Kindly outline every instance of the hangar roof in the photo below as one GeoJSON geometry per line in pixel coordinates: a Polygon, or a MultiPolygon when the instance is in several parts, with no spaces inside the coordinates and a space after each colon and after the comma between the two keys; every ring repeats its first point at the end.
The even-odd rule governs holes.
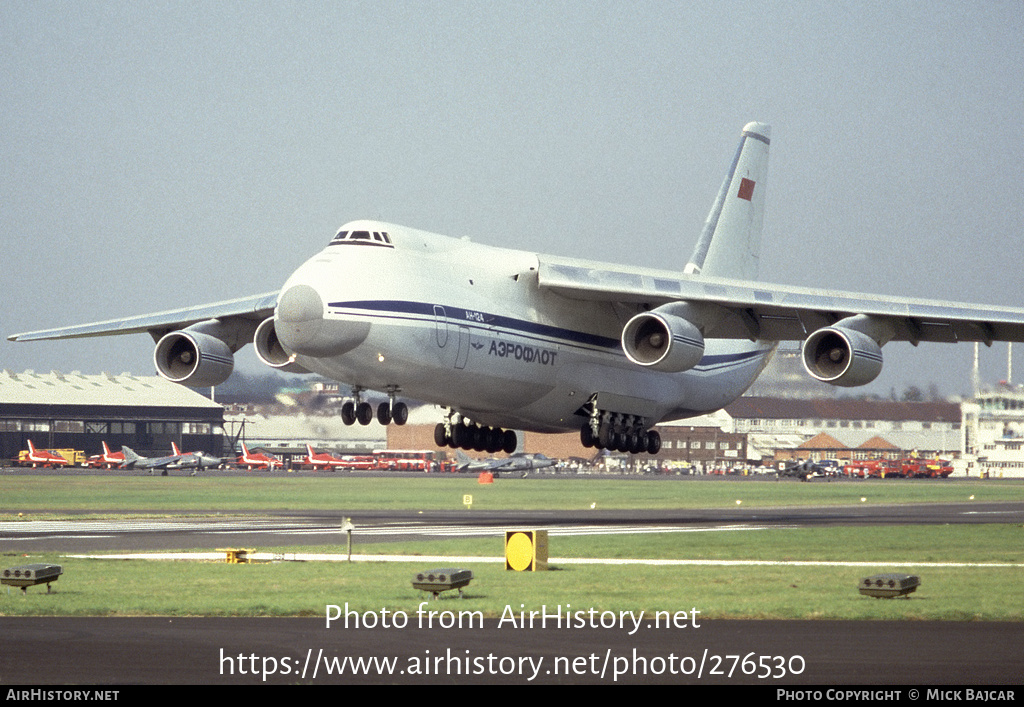
{"type": "Polygon", "coordinates": [[[84,375],[77,371],[67,374],[55,371],[43,375],[30,370],[19,374],[4,369],[0,375],[0,405],[64,405],[133,407],[222,408],[222,406],[191,389],[156,376],[142,377],[126,373],[115,376],[107,373],[96,375],[84,375]]]}

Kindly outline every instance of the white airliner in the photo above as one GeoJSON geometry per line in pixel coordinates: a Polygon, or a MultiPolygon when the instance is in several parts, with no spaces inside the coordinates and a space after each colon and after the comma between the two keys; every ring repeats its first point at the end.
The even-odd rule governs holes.
{"type": "Polygon", "coordinates": [[[516,449],[516,429],[544,432],[580,430],[583,445],[624,451],[656,453],[661,446],[654,424],[717,410],[747,391],[781,340],[803,340],[803,361],[811,377],[840,386],[866,385],[882,368],[882,346],[890,341],[1024,341],[1024,310],[788,287],[756,282],[770,140],[770,126],[752,122],[744,127],[738,149],[684,273],[597,263],[488,246],[376,221],[356,221],[343,225],[327,246],[293,273],[279,292],[150,315],[14,335],[16,341],[149,332],[156,340],[155,367],[167,379],[194,387],[217,386],[232,373],[234,353],[251,340],[261,361],[283,371],[319,373],[352,386],[353,401],[342,410],[346,423],[369,423],[375,412],[361,399],[365,390],[387,392],[390,401],[379,405],[376,416],[384,424],[405,422],[407,409],[400,397],[438,404],[449,411],[435,429],[436,444],[491,452],[516,449]]]}

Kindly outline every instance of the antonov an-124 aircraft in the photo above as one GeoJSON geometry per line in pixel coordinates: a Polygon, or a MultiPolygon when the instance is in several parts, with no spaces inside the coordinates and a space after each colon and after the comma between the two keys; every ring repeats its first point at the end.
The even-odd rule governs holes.
{"type": "Polygon", "coordinates": [[[483,245],[377,221],[355,221],[342,226],[326,246],[291,275],[278,292],[162,313],[10,336],[15,341],[147,333],[155,338],[155,367],[166,379],[194,387],[218,386],[232,373],[234,353],[251,340],[262,362],[287,372],[315,372],[352,386],[352,399],[341,411],[346,423],[370,423],[375,411],[362,398],[365,391],[382,391],[390,397],[375,410],[379,422],[404,424],[409,410],[400,397],[437,404],[448,411],[434,431],[438,446],[512,452],[518,443],[514,429],[544,432],[579,430],[584,446],[655,454],[661,446],[654,424],[718,410],[745,392],[763,369],[780,340],[800,340],[806,371],[816,379],[840,386],[860,386],[873,380],[882,369],[882,346],[889,342],[1024,341],[1024,310],[788,287],[757,281],[771,127],[752,122],[743,128],[739,148],[683,273],[584,261],[483,245]]]}

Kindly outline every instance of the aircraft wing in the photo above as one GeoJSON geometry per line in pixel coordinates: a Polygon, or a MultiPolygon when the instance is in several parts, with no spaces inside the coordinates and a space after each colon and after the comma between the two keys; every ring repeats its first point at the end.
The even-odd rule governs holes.
{"type": "Polygon", "coordinates": [[[12,341],[25,341],[119,335],[149,332],[157,339],[165,333],[183,328],[196,323],[212,319],[247,318],[258,322],[272,315],[279,294],[275,292],[151,314],[11,335],[7,338],[12,341]]]}
{"type": "Polygon", "coordinates": [[[709,338],[755,339],[781,341],[802,340],[817,330],[856,315],[865,315],[892,325],[890,340],[917,342],[1024,341],[1024,309],[815,289],[629,267],[610,269],[604,264],[541,255],[539,262],[538,283],[540,287],[572,299],[640,303],[656,307],[675,302],[684,302],[701,307],[707,321],[713,322],[704,333],[709,338]]]}

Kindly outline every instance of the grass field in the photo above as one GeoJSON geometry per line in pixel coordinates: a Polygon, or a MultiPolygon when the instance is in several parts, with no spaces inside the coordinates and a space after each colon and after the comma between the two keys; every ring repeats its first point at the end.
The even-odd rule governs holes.
{"type": "Polygon", "coordinates": [[[101,515],[140,512],[198,513],[240,511],[448,510],[462,508],[464,495],[471,494],[475,510],[574,510],[595,507],[603,509],[674,509],[731,507],[739,500],[746,506],[801,506],[859,504],[893,504],[965,501],[972,496],[978,501],[1024,501],[1024,480],[886,480],[800,483],[795,481],[753,480],[704,480],[669,477],[658,479],[542,477],[526,479],[499,479],[492,485],[479,485],[475,476],[446,476],[403,478],[365,478],[331,474],[315,476],[253,475],[244,477],[76,476],[0,476],[0,519],[40,513],[93,512],[101,515]]]}
{"type": "MultiPolygon", "coordinates": [[[[984,620],[1023,621],[1019,592],[1024,580],[1024,529],[1019,525],[951,525],[784,529],[627,535],[551,537],[552,558],[621,558],[793,562],[867,562],[869,567],[791,564],[662,566],[553,563],[550,572],[508,573],[500,563],[463,563],[475,573],[464,600],[443,596],[428,609],[499,616],[509,607],[514,611],[571,605],[574,610],[699,611],[699,617],[984,620]],[[855,589],[859,578],[890,570],[921,576],[921,587],[907,599],[879,600],[861,596],[855,589]],[[924,563],[959,563],[964,566],[928,566],[924,563]]],[[[0,508],[4,520],[85,513],[95,516],[147,513],[167,515],[269,510],[402,509],[461,509],[463,494],[473,494],[473,510],[551,508],[646,508],[731,507],[738,498],[748,505],[833,505],[865,502],[891,504],[967,500],[1022,500],[1024,484],[1013,482],[927,482],[801,483],[537,479],[509,480],[482,487],[472,479],[243,478],[83,477],[0,477],[0,508]]],[[[237,565],[209,562],[82,559],[59,553],[27,556],[4,542],[3,566],[45,561],[63,565],[64,574],[48,595],[44,587],[0,592],[0,615],[322,616],[328,604],[362,612],[415,611],[425,596],[410,586],[415,572],[433,567],[410,562],[292,562],[237,565]]],[[[356,545],[356,553],[495,557],[503,555],[502,539],[497,537],[356,545]]],[[[273,552],[344,553],[344,547],[258,548],[273,552]]]]}

